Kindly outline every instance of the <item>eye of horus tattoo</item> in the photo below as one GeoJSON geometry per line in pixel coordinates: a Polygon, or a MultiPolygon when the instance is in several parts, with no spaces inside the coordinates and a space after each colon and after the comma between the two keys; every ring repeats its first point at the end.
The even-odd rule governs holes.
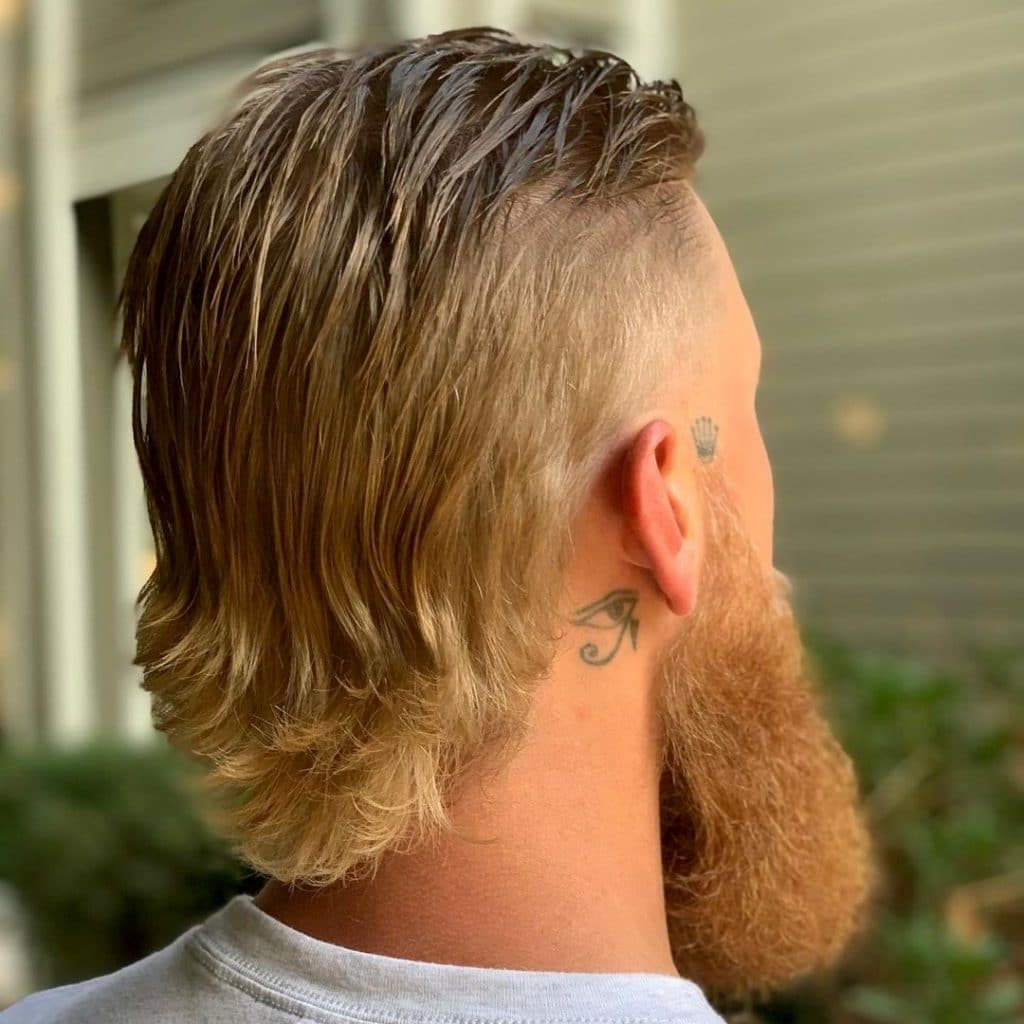
{"type": "Polygon", "coordinates": [[[589,641],[580,648],[579,655],[586,664],[600,666],[609,663],[619,650],[624,636],[628,633],[633,649],[636,650],[639,621],[632,613],[639,599],[638,591],[630,589],[616,589],[576,611],[572,620],[575,625],[608,631],[616,632],[612,648],[601,657],[597,643],[589,641]]]}

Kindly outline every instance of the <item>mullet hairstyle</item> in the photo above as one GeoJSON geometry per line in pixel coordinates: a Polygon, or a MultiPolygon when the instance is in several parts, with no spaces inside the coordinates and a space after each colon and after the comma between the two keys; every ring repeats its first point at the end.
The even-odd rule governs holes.
{"type": "Polygon", "coordinates": [[[448,810],[455,785],[472,768],[500,762],[525,735],[531,691],[548,667],[566,621],[558,606],[572,549],[570,529],[597,470],[682,351],[681,333],[700,302],[692,282],[701,232],[694,223],[692,177],[704,140],[677,82],[642,83],[628,64],[612,54],[524,44],[491,28],[456,31],[351,55],[324,48],[279,58],[254,72],[227,117],[192,146],[141,229],[122,285],[123,349],[132,366],[134,430],[156,549],[156,567],[140,592],[136,650],[158,729],[203,762],[226,811],[223,823],[241,855],[272,878],[317,885],[374,872],[382,854],[453,827],[448,810]]]}

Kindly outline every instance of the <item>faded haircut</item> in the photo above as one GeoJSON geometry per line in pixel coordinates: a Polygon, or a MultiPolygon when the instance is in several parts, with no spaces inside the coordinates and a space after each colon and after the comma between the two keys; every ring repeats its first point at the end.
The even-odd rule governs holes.
{"type": "Polygon", "coordinates": [[[160,730],[201,760],[227,809],[226,826],[240,853],[257,869],[280,880],[322,884],[374,871],[382,855],[450,827],[450,795],[472,767],[498,763],[523,738],[531,691],[550,663],[565,620],[559,606],[572,547],[571,527],[599,467],[681,354],[698,320],[700,231],[694,225],[692,179],[704,138],[677,82],[642,83],[628,63],[608,53],[528,45],[493,29],[468,29],[353,54],[327,49],[291,54],[257,69],[225,118],[191,147],[140,231],[122,288],[123,343],[134,377],[134,429],[156,549],[156,567],[140,592],[136,655],[160,730]]]}

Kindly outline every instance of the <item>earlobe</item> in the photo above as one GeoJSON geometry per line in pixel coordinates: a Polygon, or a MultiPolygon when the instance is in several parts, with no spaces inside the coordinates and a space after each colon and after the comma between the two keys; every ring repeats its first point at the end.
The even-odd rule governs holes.
{"type": "Polygon", "coordinates": [[[666,597],[669,606],[676,615],[683,616],[690,615],[696,606],[697,592],[698,562],[696,544],[691,540],[685,538],[675,558],[675,563],[669,572],[659,579],[659,585],[666,597]]]}
{"type": "Polygon", "coordinates": [[[629,561],[649,570],[671,609],[676,615],[688,615],[695,607],[699,559],[699,549],[685,503],[679,497],[669,476],[673,464],[675,433],[673,426],[663,420],[654,420],[646,425],[636,436],[624,459],[621,483],[621,505],[623,516],[623,552],[629,561]]]}

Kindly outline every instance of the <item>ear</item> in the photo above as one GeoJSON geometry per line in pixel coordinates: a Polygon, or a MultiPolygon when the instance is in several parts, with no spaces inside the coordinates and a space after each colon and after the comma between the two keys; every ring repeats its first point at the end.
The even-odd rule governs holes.
{"type": "Polygon", "coordinates": [[[677,433],[668,421],[658,419],[647,423],[634,438],[624,456],[620,486],[621,507],[624,520],[622,541],[625,557],[635,564],[650,570],[673,612],[680,616],[690,614],[696,605],[701,545],[700,537],[699,508],[693,488],[683,486],[672,477],[677,447],[677,433]],[[689,491],[689,500],[684,500],[680,495],[689,491]]]}

